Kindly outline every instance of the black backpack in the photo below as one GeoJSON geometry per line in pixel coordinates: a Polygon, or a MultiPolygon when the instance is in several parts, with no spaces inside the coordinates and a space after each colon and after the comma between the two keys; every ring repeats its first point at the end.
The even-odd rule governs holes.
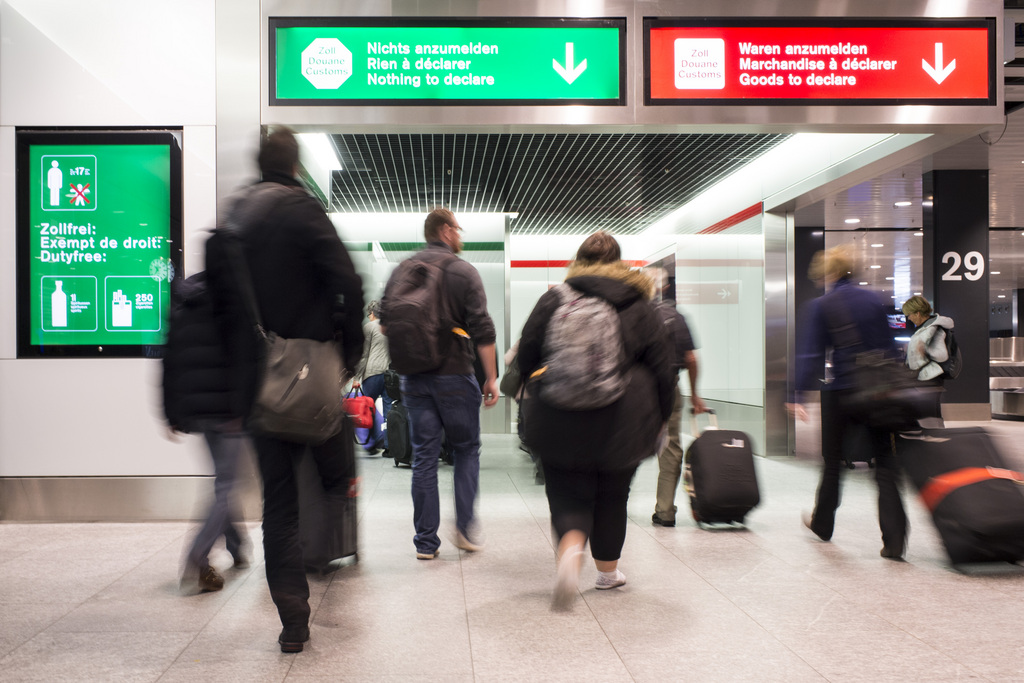
{"type": "Polygon", "coordinates": [[[446,307],[445,270],[458,258],[452,255],[436,261],[420,260],[414,257],[401,263],[391,277],[383,300],[382,323],[386,330],[392,367],[401,375],[425,373],[440,368],[448,354],[452,340],[454,323],[446,307]]]}
{"type": "Polygon", "coordinates": [[[962,368],[962,356],[955,338],[954,332],[951,327],[950,329],[944,329],[945,333],[945,343],[948,354],[948,359],[938,364],[943,370],[945,378],[954,379],[960,374],[962,368]]]}
{"type": "Polygon", "coordinates": [[[163,387],[165,415],[175,428],[187,431],[196,430],[200,418],[232,418],[233,408],[229,357],[225,348],[206,281],[205,271],[183,280],[175,279],[171,286],[172,293],[168,316],[168,333],[164,349],[163,368],[163,387]]]}

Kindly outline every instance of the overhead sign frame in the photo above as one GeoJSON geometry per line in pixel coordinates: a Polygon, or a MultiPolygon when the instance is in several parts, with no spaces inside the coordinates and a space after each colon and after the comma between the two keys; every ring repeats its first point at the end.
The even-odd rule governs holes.
{"type": "MultiPolygon", "coordinates": [[[[626,102],[626,18],[608,17],[590,19],[513,17],[461,18],[439,17],[269,17],[269,50],[269,106],[533,106],[591,105],[598,106],[624,106],[626,102]],[[494,78],[494,69],[512,70],[511,64],[495,64],[489,43],[474,40],[470,34],[486,35],[488,29],[517,32],[534,39],[550,31],[551,39],[563,42],[557,54],[511,55],[510,60],[521,59],[515,67],[528,88],[569,88],[578,83],[577,90],[587,89],[597,95],[539,97],[528,92],[521,96],[471,97],[479,88],[499,86],[501,93],[512,89],[494,78]],[[370,59],[364,36],[353,50],[333,36],[360,31],[377,31],[374,41],[388,46],[386,52],[374,53],[379,73],[394,75],[389,82],[375,81],[372,86],[390,96],[310,96],[320,91],[336,90],[353,77],[370,78],[369,68],[359,69],[357,61],[370,59]],[[388,38],[388,34],[405,36],[442,31],[466,33],[465,42],[450,43],[469,51],[453,55],[429,55],[401,52],[401,46],[412,47],[414,43],[388,38]],[[332,63],[314,65],[312,76],[303,76],[303,60],[317,58],[313,55],[301,56],[312,44],[308,36],[302,37],[299,58],[279,37],[279,31],[308,30],[321,32],[324,43],[318,49],[335,52],[324,56],[332,63]],[[582,54],[578,46],[557,36],[598,35],[591,30],[602,29],[602,41],[612,31],[617,37],[617,53],[609,54],[607,50],[582,54]],[[451,93],[468,86],[467,97],[454,97],[447,95],[419,97],[404,95],[395,88],[407,87],[417,90],[451,93]],[[609,67],[617,70],[612,81],[606,72],[600,84],[595,86],[587,71],[599,75],[609,67]],[[426,57],[436,66],[416,68],[417,61],[426,57]],[[487,62],[491,64],[474,73],[474,63],[487,62]],[[378,66],[393,60],[397,63],[394,68],[378,66]],[[445,82],[428,84],[427,75],[445,82]],[[311,78],[324,78],[322,85],[314,85],[311,78]],[[296,83],[286,84],[281,80],[283,74],[296,83]],[[402,59],[409,58],[409,69],[402,68],[402,59]],[[412,86],[414,76],[420,80],[412,86]]],[[[416,47],[432,43],[415,43],[416,47]]]]}
{"type": "MultiPolygon", "coordinates": [[[[892,105],[969,106],[997,106],[996,18],[992,17],[940,18],[858,18],[836,17],[805,18],[765,17],[645,17],[643,21],[643,97],[645,106],[784,106],[789,105],[846,107],[892,105]],[[668,76],[665,75],[665,58],[652,67],[652,47],[664,52],[665,42],[652,46],[652,31],[667,30],[691,31],[696,39],[718,40],[718,45],[711,47],[712,60],[728,66],[730,58],[735,56],[722,38],[712,38],[709,33],[722,36],[746,30],[779,32],[830,29],[856,37],[857,33],[866,34],[865,28],[878,34],[878,28],[894,31],[941,31],[949,29],[986,30],[985,51],[986,76],[975,95],[962,97],[894,96],[879,97],[850,95],[846,97],[786,96],[781,93],[791,93],[794,87],[791,82],[781,83],[779,96],[764,96],[765,88],[751,87],[752,96],[734,95],[716,98],[711,91],[733,92],[736,85],[723,83],[728,75],[715,73],[719,81],[688,89],[680,89],[678,96],[658,95],[667,90],[662,79],[675,77],[675,64],[668,64],[668,76]],[[708,93],[700,96],[688,95],[695,92],[708,93]]],[[[933,54],[926,55],[933,60],[922,60],[922,73],[929,73],[925,61],[932,61],[930,75],[940,86],[954,57],[944,62],[941,43],[937,43],[933,54]]],[[[885,56],[866,54],[865,58],[878,62],[878,70],[884,73],[888,66],[885,56]]],[[[858,72],[845,70],[841,76],[857,78],[858,72]]],[[[797,56],[783,55],[777,59],[798,60],[797,56]]],[[[842,54],[839,59],[850,59],[851,54],[842,54]]],[[[833,75],[837,69],[826,68],[833,75]]],[[[833,55],[824,56],[826,63],[833,55]]],[[[755,54],[757,60],[766,58],[755,54]]],[[[768,54],[768,60],[777,55],[768,54]]]]}
{"type": "Polygon", "coordinates": [[[16,250],[17,354],[19,358],[68,357],[158,357],[166,338],[166,319],[170,304],[170,281],[182,273],[182,162],[181,129],[20,129],[16,129],[16,250]]]}

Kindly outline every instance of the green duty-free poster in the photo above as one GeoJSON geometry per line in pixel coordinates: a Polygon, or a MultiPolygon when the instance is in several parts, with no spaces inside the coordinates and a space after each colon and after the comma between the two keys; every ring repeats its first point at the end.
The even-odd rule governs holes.
{"type": "Polygon", "coordinates": [[[18,283],[19,355],[140,355],[164,342],[171,281],[180,268],[180,147],[172,134],[147,132],[18,132],[18,283]]]}

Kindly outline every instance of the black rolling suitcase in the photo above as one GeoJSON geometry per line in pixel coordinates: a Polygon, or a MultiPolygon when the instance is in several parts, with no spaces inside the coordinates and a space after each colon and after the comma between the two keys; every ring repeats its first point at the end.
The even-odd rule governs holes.
{"type": "MultiPolygon", "coordinates": [[[[297,470],[299,513],[299,539],[306,571],[328,572],[334,561],[351,557],[354,563],[358,561],[357,504],[357,485],[354,479],[346,495],[326,495],[313,456],[307,452],[300,459],[297,470]]],[[[346,439],[347,448],[352,450],[352,439],[346,439]]],[[[345,456],[354,459],[354,453],[350,452],[345,456]]]]}
{"type": "MultiPolygon", "coordinates": [[[[399,402],[395,402],[389,413],[387,430],[388,434],[388,454],[394,458],[396,467],[403,465],[412,466],[413,452],[410,436],[409,417],[407,408],[399,402]]],[[[442,433],[442,438],[440,454],[440,459],[449,465],[454,465],[454,457],[446,438],[442,433]]]]}
{"type": "MultiPolygon", "coordinates": [[[[684,485],[689,495],[692,515],[697,524],[743,524],[745,515],[761,501],[749,435],[740,431],[718,429],[715,412],[710,409],[707,413],[711,426],[700,434],[687,450],[684,459],[685,466],[684,485]]],[[[695,435],[698,431],[697,417],[691,413],[691,422],[695,435]]]]}
{"type": "Polygon", "coordinates": [[[1024,557],[1024,474],[1009,469],[986,431],[980,428],[922,430],[919,434],[899,434],[894,437],[897,456],[931,514],[952,564],[1001,561],[1016,562],[1024,557]]]}
{"type": "Polygon", "coordinates": [[[395,402],[388,415],[387,427],[388,441],[388,453],[394,460],[396,467],[403,465],[412,466],[412,446],[410,436],[410,430],[408,409],[400,402],[395,402]]]}

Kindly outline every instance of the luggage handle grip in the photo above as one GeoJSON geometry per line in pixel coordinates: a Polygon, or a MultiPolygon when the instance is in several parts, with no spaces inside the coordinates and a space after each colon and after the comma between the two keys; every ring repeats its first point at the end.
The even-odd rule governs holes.
{"type": "MultiPolygon", "coordinates": [[[[708,425],[706,429],[711,430],[717,430],[718,426],[717,415],[715,410],[711,408],[706,408],[705,413],[708,417],[708,425]]],[[[691,432],[694,437],[698,437],[700,433],[697,414],[692,407],[689,409],[691,425],[691,432]]]]}

